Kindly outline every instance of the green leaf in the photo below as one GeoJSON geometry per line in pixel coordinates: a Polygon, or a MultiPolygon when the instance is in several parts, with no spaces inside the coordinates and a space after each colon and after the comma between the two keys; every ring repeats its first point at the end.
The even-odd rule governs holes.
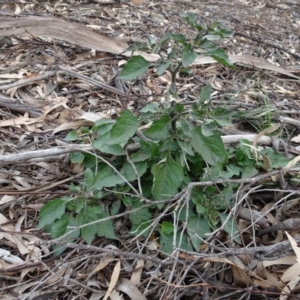
{"type": "Polygon", "coordinates": [[[210,233],[211,231],[210,227],[207,221],[203,219],[200,215],[194,215],[189,217],[187,225],[187,232],[196,251],[200,251],[200,245],[202,244],[202,240],[205,239],[207,233],[210,233]]]}
{"type": "Polygon", "coordinates": [[[139,42],[135,42],[135,43],[129,46],[125,51],[125,52],[130,51],[144,50],[147,49],[147,45],[144,43],[139,42]]]}
{"type": "MultiPolygon", "coordinates": [[[[159,231],[160,235],[160,239],[159,241],[161,248],[162,251],[166,253],[172,253],[173,247],[174,234],[166,234],[161,231],[159,231]]],[[[181,244],[179,244],[180,240],[181,232],[177,232],[176,237],[176,243],[174,246],[177,248],[188,251],[192,251],[192,245],[188,242],[186,233],[183,233],[181,244]]]]}
{"type": "Polygon", "coordinates": [[[151,65],[148,61],[143,58],[143,57],[139,55],[137,56],[133,56],[127,63],[122,70],[120,76],[119,74],[120,79],[127,80],[133,80],[140,76],[147,71],[147,70],[151,65]]]}
{"type": "MultiPolygon", "coordinates": [[[[111,239],[117,239],[115,235],[113,225],[112,220],[106,220],[108,221],[104,221],[98,224],[98,230],[97,234],[99,237],[103,237],[111,239]]],[[[109,214],[105,213],[107,212],[103,212],[99,214],[97,214],[99,220],[109,217],[109,214]]]]}
{"type": "MultiPolygon", "coordinates": [[[[98,220],[97,215],[94,211],[92,207],[86,206],[84,210],[83,208],[77,216],[76,220],[79,226],[87,224],[94,221],[98,220]]],[[[98,229],[98,224],[92,224],[94,225],[89,225],[83,228],[81,228],[81,237],[85,240],[87,244],[91,244],[95,237],[97,233],[98,229]]]]}
{"type": "Polygon", "coordinates": [[[98,135],[102,135],[106,133],[111,130],[112,127],[115,121],[110,119],[101,119],[96,121],[92,129],[94,131],[92,132],[97,132],[98,135]]]}
{"type": "Polygon", "coordinates": [[[47,225],[53,224],[56,219],[60,219],[65,212],[65,210],[66,206],[65,201],[59,198],[48,202],[40,211],[38,228],[40,229],[45,227],[47,225]]]}
{"type": "Polygon", "coordinates": [[[212,136],[215,132],[216,134],[216,127],[217,127],[215,122],[211,120],[204,120],[202,125],[201,126],[201,130],[202,134],[206,137],[212,136]]]}
{"type": "MultiPolygon", "coordinates": [[[[64,215],[61,219],[57,221],[53,224],[52,233],[52,238],[57,238],[71,231],[71,233],[66,237],[65,242],[71,243],[72,242],[77,238],[80,236],[80,230],[78,229],[72,232],[72,230],[78,226],[75,219],[71,216],[64,215]],[[59,221],[63,219],[63,221],[59,221]]],[[[54,256],[58,256],[66,250],[66,247],[62,247],[60,246],[54,245],[54,256]]]]}
{"type": "Polygon", "coordinates": [[[181,16],[190,26],[194,28],[196,25],[196,16],[195,14],[191,12],[186,12],[188,13],[182,13],[181,16]]]}
{"type": "MultiPolygon", "coordinates": [[[[236,243],[241,244],[241,240],[239,236],[239,231],[235,220],[234,220],[231,216],[225,225],[224,229],[236,243]]],[[[221,220],[221,221],[223,225],[228,216],[224,213],[218,213],[219,216],[221,220]]]]}
{"type": "Polygon", "coordinates": [[[200,98],[200,104],[205,104],[209,99],[210,101],[211,93],[211,86],[205,86],[201,89],[200,98]]]}
{"type": "MultiPolygon", "coordinates": [[[[76,204],[74,209],[76,213],[78,213],[85,207],[86,201],[85,199],[80,199],[76,201],[76,204]]],[[[73,200],[72,202],[74,202],[73,200]]]]}
{"type": "Polygon", "coordinates": [[[184,35],[182,34],[177,34],[173,33],[172,32],[171,37],[175,42],[183,44],[186,43],[186,39],[184,35]]]}
{"type": "Polygon", "coordinates": [[[204,136],[202,133],[201,127],[198,127],[193,130],[191,143],[194,148],[203,158],[206,162],[213,166],[220,162],[220,163],[224,163],[227,157],[227,154],[224,145],[220,136],[217,132],[212,135],[208,136],[204,136]]]}
{"type": "Polygon", "coordinates": [[[153,123],[149,128],[144,131],[143,132],[144,135],[149,138],[156,141],[160,140],[164,140],[168,138],[169,134],[170,120],[169,116],[165,115],[158,120],[153,122],[153,123]]]}
{"type": "Polygon", "coordinates": [[[167,235],[168,235],[174,232],[174,228],[173,224],[169,222],[163,221],[161,224],[161,232],[167,235]]]}
{"type": "Polygon", "coordinates": [[[227,38],[232,37],[234,32],[232,30],[224,28],[221,28],[218,32],[219,35],[223,38],[227,38]]]}
{"type": "Polygon", "coordinates": [[[183,67],[186,67],[190,65],[194,62],[198,55],[197,53],[192,50],[191,44],[186,44],[183,49],[182,54],[182,63],[183,67]]]}
{"type": "Polygon", "coordinates": [[[87,168],[85,172],[84,178],[84,182],[87,188],[91,188],[93,186],[94,178],[94,174],[92,170],[88,168],[87,168]]]}
{"type": "Polygon", "coordinates": [[[149,159],[152,155],[151,149],[145,149],[143,148],[141,149],[137,152],[132,154],[131,156],[131,160],[133,163],[147,161],[145,160],[149,159]]]}
{"type": "Polygon", "coordinates": [[[234,67],[234,64],[229,60],[228,56],[224,50],[219,48],[218,48],[214,51],[207,52],[207,54],[218,62],[225,66],[230,67],[234,67]]]}
{"type": "Polygon", "coordinates": [[[110,145],[109,145],[104,141],[100,139],[100,140],[95,141],[93,142],[93,146],[94,148],[99,150],[103,153],[106,153],[111,154],[117,156],[121,156],[126,155],[126,151],[119,145],[118,144],[110,145]]]}
{"type": "Polygon", "coordinates": [[[146,105],[141,109],[140,110],[141,113],[149,113],[147,112],[156,113],[158,111],[159,107],[159,103],[155,102],[152,102],[146,105]]]}
{"type": "Polygon", "coordinates": [[[161,45],[163,46],[168,42],[170,41],[172,34],[173,33],[168,33],[162,37],[161,40],[161,45]]]}
{"type": "Polygon", "coordinates": [[[124,181],[120,176],[116,175],[112,175],[110,176],[109,176],[103,179],[101,183],[102,187],[114,187],[118,185],[119,184],[123,184],[124,182],[124,181]]]}
{"type": "MultiPolygon", "coordinates": [[[[128,181],[133,181],[137,179],[137,176],[135,171],[133,168],[131,163],[127,162],[125,162],[120,172],[121,172],[128,181]]],[[[147,161],[142,161],[144,162],[139,162],[134,164],[139,177],[141,177],[147,170],[147,165],[148,167],[147,161]]]]}
{"type": "MultiPolygon", "coordinates": [[[[74,230],[78,225],[76,222],[75,218],[69,215],[65,214],[58,220],[52,225],[51,231],[51,235],[54,239],[66,234],[67,233],[74,230]]],[[[75,239],[79,237],[80,233],[80,229],[78,229],[68,235],[65,239],[66,242],[70,242],[75,239]]]]}
{"type": "Polygon", "coordinates": [[[163,74],[168,67],[174,62],[172,61],[174,57],[177,53],[178,52],[177,49],[173,49],[168,55],[168,59],[167,59],[166,63],[164,63],[160,64],[157,68],[157,73],[159,76],[163,74]]]}
{"type": "Polygon", "coordinates": [[[113,174],[111,170],[108,166],[106,166],[104,167],[98,171],[95,177],[93,188],[94,186],[96,190],[101,190],[103,188],[103,184],[102,183],[104,179],[112,175],[113,174]]]}
{"type": "Polygon", "coordinates": [[[177,103],[173,106],[173,107],[172,111],[176,114],[180,114],[184,112],[185,108],[183,104],[177,103]]]}
{"type": "Polygon", "coordinates": [[[203,39],[199,45],[199,47],[203,49],[209,53],[217,50],[219,48],[211,42],[206,39],[204,39],[204,41],[203,39]]]}
{"type": "Polygon", "coordinates": [[[65,138],[66,141],[74,141],[79,139],[77,138],[79,138],[76,130],[73,130],[69,132],[65,138]]]}
{"type": "Polygon", "coordinates": [[[118,212],[121,206],[121,200],[119,199],[112,202],[114,203],[111,204],[110,213],[112,215],[116,215],[118,212]]]}
{"type": "Polygon", "coordinates": [[[66,228],[68,224],[69,220],[69,215],[65,214],[59,219],[54,222],[51,227],[51,234],[52,238],[56,239],[57,238],[61,236],[66,232],[66,228]]]}
{"type": "Polygon", "coordinates": [[[113,126],[111,132],[109,139],[106,143],[111,145],[113,144],[117,144],[124,143],[135,134],[138,128],[139,124],[138,118],[134,116],[132,112],[128,110],[124,110],[120,115],[113,126]]]}
{"type": "Polygon", "coordinates": [[[256,169],[254,165],[248,165],[250,166],[246,166],[242,171],[242,179],[250,178],[258,174],[258,170],[256,169]]]}
{"type": "Polygon", "coordinates": [[[154,177],[152,192],[155,200],[166,199],[176,194],[181,184],[184,177],[183,171],[183,167],[172,159],[173,158],[169,155],[164,163],[157,164],[153,166],[151,171],[154,177]]]}
{"type": "MultiPolygon", "coordinates": [[[[151,220],[151,215],[148,208],[141,208],[141,209],[135,212],[130,213],[129,219],[132,223],[132,224],[136,225],[140,225],[145,222],[147,222],[151,220]]],[[[139,207],[141,206],[135,205],[131,208],[134,209],[139,207]]]]}
{"type": "Polygon", "coordinates": [[[190,137],[191,135],[191,133],[194,127],[190,122],[185,119],[181,119],[179,122],[183,132],[183,134],[190,137]]]}
{"type": "Polygon", "coordinates": [[[85,157],[81,152],[73,152],[75,153],[71,153],[70,157],[70,161],[75,164],[75,163],[79,164],[82,163],[85,157]]]}
{"type": "Polygon", "coordinates": [[[190,144],[188,143],[183,142],[178,140],[178,143],[182,151],[183,152],[189,155],[193,156],[194,154],[194,153],[190,144]]]}

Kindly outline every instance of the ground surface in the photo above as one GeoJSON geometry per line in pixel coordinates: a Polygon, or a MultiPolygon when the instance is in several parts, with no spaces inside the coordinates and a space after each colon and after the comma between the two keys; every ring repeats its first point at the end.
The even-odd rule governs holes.
{"type": "MultiPolygon", "coordinates": [[[[56,259],[51,255],[52,247],[47,234],[36,230],[38,213],[44,204],[58,195],[67,195],[70,182],[80,182],[83,169],[69,163],[68,154],[76,150],[71,146],[62,152],[57,146],[65,145],[64,138],[69,130],[92,125],[97,117],[115,117],[125,108],[136,111],[150,101],[160,101],[170,80],[167,75],[157,78],[149,72],[127,90],[125,99],[118,92],[107,87],[116,88],[114,78],[119,71],[119,63],[127,57],[119,55],[126,47],[126,42],[145,41],[152,34],[159,38],[169,31],[175,30],[187,35],[192,34],[180,17],[180,12],[191,11],[197,14],[203,23],[220,22],[235,32],[234,38],[222,42],[221,46],[231,55],[249,55],[239,61],[234,71],[216,64],[195,65],[193,70],[197,78],[181,78],[178,90],[195,97],[206,82],[214,87],[214,103],[230,98],[232,109],[252,112],[252,120],[262,119],[266,110],[266,98],[274,121],[282,123],[289,138],[284,141],[288,143],[299,134],[300,123],[299,106],[300,84],[297,78],[300,74],[300,1],[237,1],[146,1],[139,5],[126,1],[105,4],[99,1],[0,1],[0,8],[0,187],[0,238],[0,299],[100,299],[106,294],[110,283],[114,289],[110,299],[241,299],[280,299],[287,299],[282,290],[299,274],[290,244],[281,232],[247,242],[245,248],[215,247],[211,244],[200,254],[179,254],[167,258],[153,245],[140,254],[138,244],[127,237],[117,243],[104,239],[96,240],[90,248],[80,241],[70,246],[70,251],[56,259]],[[295,271],[286,273],[287,268],[294,265],[295,271]],[[249,56],[260,57],[255,62],[249,56]],[[105,36],[93,35],[92,30],[105,36]],[[104,87],[96,82],[106,83],[104,87]]],[[[280,213],[284,220],[299,218],[298,186],[293,182],[293,196],[281,185],[289,204],[280,213]]],[[[234,128],[224,129],[224,135],[239,133],[258,133],[257,127],[241,123],[234,128]]],[[[263,204],[260,208],[265,211],[276,206],[274,193],[262,190],[263,204]]],[[[240,226],[249,227],[248,236],[252,237],[256,229],[247,218],[239,215],[240,226]]],[[[298,280],[285,291],[295,299],[300,299],[298,280]]],[[[270,225],[282,220],[273,221],[278,215],[268,213],[267,218],[270,225]]],[[[288,151],[299,156],[296,141],[288,151]]],[[[242,194],[249,196],[253,187],[245,186],[242,194]]],[[[249,206],[252,221],[258,207],[249,206]]],[[[297,239],[297,229],[293,233],[297,239]]]]}

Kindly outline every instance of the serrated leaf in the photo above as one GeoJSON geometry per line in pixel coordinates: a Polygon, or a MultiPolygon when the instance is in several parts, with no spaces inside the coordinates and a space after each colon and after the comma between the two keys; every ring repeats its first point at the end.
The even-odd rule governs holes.
{"type": "Polygon", "coordinates": [[[95,179],[93,187],[95,187],[96,190],[101,190],[103,187],[102,183],[104,179],[108,177],[113,174],[109,167],[107,166],[104,167],[98,171],[95,177],[95,179]]]}
{"type": "Polygon", "coordinates": [[[182,119],[178,122],[180,122],[180,125],[184,134],[184,135],[189,136],[191,136],[191,133],[194,127],[190,122],[185,119],[182,119]]]}
{"type": "Polygon", "coordinates": [[[83,154],[80,152],[73,152],[75,153],[71,153],[70,156],[70,161],[75,164],[76,163],[80,164],[81,163],[82,163],[85,157],[84,154],[83,154]]]}
{"type": "Polygon", "coordinates": [[[161,224],[161,232],[167,235],[168,235],[174,232],[174,228],[173,224],[169,222],[163,221],[161,224]]]}
{"type": "Polygon", "coordinates": [[[194,154],[194,153],[190,144],[183,142],[178,140],[178,143],[182,151],[183,152],[189,155],[193,156],[194,154]]]}
{"type": "Polygon", "coordinates": [[[196,15],[194,13],[188,12],[186,13],[182,13],[181,16],[190,26],[194,28],[196,25],[196,15]]]}
{"type": "Polygon", "coordinates": [[[77,138],[79,138],[76,130],[73,130],[69,132],[65,138],[66,141],[74,141],[79,139],[77,138]]]}
{"type": "Polygon", "coordinates": [[[205,38],[209,41],[215,41],[220,39],[220,35],[216,34],[208,34],[210,35],[205,35],[204,38],[205,38]]]}
{"type": "MultiPolygon", "coordinates": [[[[161,250],[166,253],[172,253],[173,249],[174,239],[174,234],[164,234],[163,232],[159,231],[160,235],[159,243],[160,243],[161,250]]],[[[193,250],[192,245],[188,242],[186,233],[183,233],[183,238],[182,236],[181,244],[179,244],[181,233],[182,232],[177,232],[176,237],[176,243],[174,246],[177,248],[188,251],[192,251],[193,250]]]]}
{"type": "Polygon", "coordinates": [[[166,116],[162,116],[159,120],[153,122],[151,126],[143,132],[144,135],[149,138],[156,141],[161,140],[165,140],[169,136],[169,132],[170,120],[169,116],[165,115],[166,116]]]}
{"type": "Polygon", "coordinates": [[[168,155],[166,161],[162,163],[154,165],[151,170],[154,177],[152,192],[155,200],[168,198],[176,194],[182,182],[184,176],[183,171],[183,167],[172,159],[171,155],[168,155]]]}
{"type": "Polygon", "coordinates": [[[165,43],[169,42],[169,41],[171,38],[172,33],[168,33],[162,37],[161,41],[161,45],[164,46],[165,44],[165,43]]]}
{"type": "Polygon", "coordinates": [[[211,86],[209,85],[210,86],[205,86],[201,89],[200,96],[200,104],[204,104],[206,101],[210,100],[211,94],[211,86]]]}
{"type": "Polygon", "coordinates": [[[152,154],[151,151],[151,149],[143,149],[143,148],[141,149],[137,152],[132,154],[131,156],[131,160],[133,163],[146,161],[146,160],[150,158],[152,154]]]}
{"type": "Polygon", "coordinates": [[[145,73],[147,70],[151,65],[146,59],[139,55],[137,56],[133,56],[127,63],[124,67],[119,76],[121,78],[119,79],[128,80],[133,80],[145,73]]]}
{"type": "Polygon", "coordinates": [[[148,167],[147,161],[142,161],[144,162],[139,162],[134,164],[135,168],[136,169],[134,170],[131,163],[127,162],[124,163],[120,172],[121,172],[128,181],[133,181],[137,179],[137,175],[136,173],[137,172],[139,177],[141,177],[147,170],[147,165],[148,167]],[[135,170],[137,171],[135,173],[135,170]]]}
{"type": "MultiPolygon", "coordinates": [[[[132,223],[132,224],[137,225],[141,225],[141,224],[150,220],[151,220],[151,213],[150,213],[148,208],[145,207],[138,210],[135,212],[130,213],[130,214],[129,218],[132,223]]],[[[131,201],[131,208],[134,209],[138,208],[144,205],[138,200],[133,200],[135,201],[131,201]]],[[[129,200],[128,198],[127,200],[129,200]]]]}
{"type": "MultiPolygon", "coordinates": [[[[111,239],[116,239],[115,232],[114,234],[114,229],[113,225],[112,220],[106,220],[108,221],[104,221],[98,224],[98,230],[97,235],[100,237],[105,237],[111,239]]],[[[103,212],[99,214],[97,214],[99,220],[109,217],[109,214],[105,213],[107,212],[103,212]]]]}
{"type": "Polygon", "coordinates": [[[215,134],[209,136],[205,136],[202,134],[201,127],[198,127],[193,129],[191,143],[194,148],[203,158],[206,162],[213,166],[217,165],[219,163],[224,163],[227,157],[227,154],[224,145],[220,136],[219,133],[213,133],[215,134]]]}
{"type": "Polygon", "coordinates": [[[132,112],[128,110],[124,110],[120,115],[113,126],[111,130],[111,133],[109,139],[105,142],[110,145],[115,144],[117,144],[124,143],[135,134],[138,128],[139,124],[138,117],[134,116],[132,112]]]}
{"type": "Polygon", "coordinates": [[[87,188],[91,188],[93,184],[94,180],[94,174],[92,170],[88,168],[85,171],[84,178],[84,182],[87,188]]]}
{"type": "MultiPolygon", "coordinates": [[[[231,216],[225,225],[224,229],[236,243],[241,244],[241,240],[239,236],[239,230],[235,221],[231,216]]],[[[221,222],[223,225],[228,216],[224,213],[218,213],[219,216],[221,220],[221,222]]]]}
{"type": "Polygon", "coordinates": [[[211,232],[211,229],[207,221],[203,219],[200,215],[194,215],[189,217],[187,225],[187,232],[196,251],[200,251],[200,245],[202,244],[202,240],[205,239],[206,234],[211,232]]]}
{"type": "MultiPolygon", "coordinates": [[[[97,220],[97,215],[94,211],[92,207],[86,206],[84,210],[83,208],[77,216],[76,220],[79,226],[87,224],[97,220]]],[[[82,228],[81,229],[81,237],[85,240],[87,244],[91,244],[94,239],[96,235],[98,230],[98,225],[96,224],[92,224],[94,225],[89,225],[82,228]]]]}
{"type": "Polygon", "coordinates": [[[186,44],[183,49],[182,54],[182,63],[183,67],[186,67],[190,65],[194,62],[198,55],[197,53],[193,51],[190,44],[186,44]]]}
{"type": "Polygon", "coordinates": [[[69,221],[69,215],[65,214],[59,219],[54,222],[51,227],[51,234],[52,238],[56,239],[57,238],[61,236],[65,233],[67,225],[69,221]]]}
{"type": "Polygon", "coordinates": [[[58,198],[48,202],[40,211],[38,228],[40,229],[45,227],[47,225],[53,224],[56,219],[60,219],[65,212],[66,205],[64,200],[58,198]]]}
{"type": "MultiPolygon", "coordinates": [[[[61,229],[57,228],[57,230],[61,230],[60,231],[56,233],[61,235],[56,236],[59,237],[69,232],[71,233],[66,237],[65,242],[71,243],[72,242],[77,238],[80,236],[80,230],[78,229],[74,231],[73,231],[78,225],[76,222],[75,218],[71,216],[66,216],[68,217],[68,221],[63,232],[63,223],[61,229]]],[[[54,256],[58,256],[66,250],[66,247],[63,247],[54,245],[54,256]]],[[[53,234],[52,233],[52,238],[55,238],[53,234]]],[[[55,229],[51,229],[54,231],[55,231],[55,229]]]]}
{"type": "Polygon", "coordinates": [[[115,122],[115,120],[105,119],[101,119],[96,121],[92,129],[94,131],[92,132],[97,132],[98,135],[102,135],[110,131],[112,127],[115,122]]]}
{"type": "Polygon", "coordinates": [[[128,52],[126,51],[132,51],[143,50],[147,49],[147,45],[144,43],[139,42],[135,42],[135,43],[131,45],[124,51],[128,52]]]}
{"type": "Polygon", "coordinates": [[[186,39],[184,35],[182,34],[177,34],[173,33],[172,35],[171,33],[171,37],[175,42],[180,43],[182,44],[186,42],[186,39]]]}
{"type": "Polygon", "coordinates": [[[230,67],[234,67],[234,64],[229,60],[228,56],[224,50],[219,48],[218,47],[215,51],[211,51],[207,53],[207,54],[218,62],[225,66],[230,67]]]}
{"type": "Polygon", "coordinates": [[[156,113],[158,111],[159,107],[159,103],[155,102],[152,102],[146,105],[141,109],[140,110],[141,113],[148,113],[146,112],[156,113]]]}
{"type": "Polygon", "coordinates": [[[126,151],[119,145],[117,144],[109,145],[104,141],[102,141],[101,139],[93,142],[93,146],[94,148],[99,150],[103,153],[111,154],[117,156],[121,156],[126,155],[126,151]]]}
{"type": "Polygon", "coordinates": [[[208,137],[212,135],[216,132],[216,127],[217,127],[215,123],[213,121],[209,120],[204,120],[203,124],[201,126],[201,131],[204,136],[208,137]]]}
{"type": "Polygon", "coordinates": [[[107,177],[102,180],[101,185],[104,187],[115,187],[116,185],[124,183],[124,181],[120,176],[116,175],[112,175],[107,177]]]}

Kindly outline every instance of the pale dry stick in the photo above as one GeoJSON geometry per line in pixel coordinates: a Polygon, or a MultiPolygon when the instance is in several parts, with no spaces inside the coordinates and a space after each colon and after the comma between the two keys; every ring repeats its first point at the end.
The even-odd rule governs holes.
{"type": "MultiPolygon", "coordinates": [[[[241,205],[244,200],[245,199],[254,191],[261,187],[261,185],[257,186],[256,186],[251,189],[249,189],[249,191],[245,194],[243,196],[234,206],[230,211],[224,223],[225,224],[226,224],[231,216],[233,216],[233,217],[237,215],[237,211],[239,206],[241,205]]],[[[223,226],[222,226],[223,228],[225,227],[223,226]]],[[[239,235],[239,232],[238,233],[239,235]]]]}
{"type": "MultiPolygon", "coordinates": [[[[174,230],[173,235],[173,240],[172,242],[173,246],[173,250],[171,255],[170,256],[176,261],[178,261],[179,251],[178,252],[177,239],[177,230],[179,226],[178,221],[179,221],[177,217],[177,210],[179,215],[184,207],[184,203],[182,206],[181,204],[181,200],[182,202],[183,198],[182,196],[179,201],[177,203],[173,213],[173,226],[174,230]],[[180,207],[179,211],[178,212],[178,207],[180,207]]],[[[188,197],[184,197],[185,198],[184,202],[186,202],[186,221],[181,231],[181,232],[178,244],[180,246],[182,242],[183,237],[187,224],[189,208],[190,193],[192,192],[188,191],[187,192],[188,197]]],[[[171,284],[173,277],[174,279],[175,268],[176,270],[176,264],[174,263],[167,282],[171,284]]],[[[167,287],[166,285],[164,293],[163,291],[160,298],[161,299],[165,298],[164,297],[166,292],[167,287]]]]}
{"type": "MultiPolygon", "coordinates": [[[[288,198],[294,195],[299,195],[299,192],[286,190],[286,192],[290,192],[289,193],[286,197],[282,197],[282,199],[278,200],[272,207],[265,212],[256,220],[250,225],[243,230],[244,231],[245,231],[257,223],[258,221],[259,220],[264,217],[273,210],[282,202],[283,202],[288,198]]],[[[267,190],[265,189],[261,191],[275,191],[269,189],[267,190]]],[[[259,191],[260,190],[256,191],[259,192],[259,191]]]]}
{"type": "Polygon", "coordinates": [[[74,146],[70,145],[71,146],[62,146],[54,147],[49,149],[45,149],[36,151],[29,151],[21,153],[9,155],[0,155],[0,165],[3,163],[13,163],[23,161],[28,161],[28,160],[40,157],[46,157],[55,155],[59,155],[67,153],[72,153],[72,152],[88,150],[92,149],[92,145],[78,145],[74,146]]]}
{"type": "Polygon", "coordinates": [[[138,186],[140,195],[144,195],[143,194],[141,183],[141,179],[139,175],[135,165],[130,158],[129,154],[127,150],[125,150],[126,152],[127,161],[129,162],[133,169],[137,178],[138,186]]]}
{"type": "Polygon", "coordinates": [[[56,74],[55,70],[50,72],[47,72],[43,74],[39,75],[38,76],[27,79],[22,79],[14,83],[6,85],[0,85],[0,90],[5,90],[9,89],[26,85],[32,83],[36,81],[42,80],[50,77],[56,74]]]}
{"type": "Polygon", "coordinates": [[[74,243],[65,243],[61,241],[49,240],[51,241],[47,241],[33,242],[30,244],[39,245],[43,244],[48,245],[60,245],[64,247],[73,249],[82,250],[88,250],[93,251],[97,253],[104,253],[108,255],[112,255],[122,257],[126,257],[134,259],[142,259],[146,261],[149,260],[158,265],[159,265],[163,262],[159,259],[151,256],[152,255],[147,255],[143,254],[124,251],[119,250],[111,249],[89,245],[78,244],[74,243]]]}
{"type": "Polygon", "coordinates": [[[126,94],[118,89],[113,87],[109,85],[96,80],[89,77],[81,74],[70,69],[66,68],[62,66],[59,66],[60,69],[65,72],[81,79],[87,82],[96,86],[104,89],[121,96],[126,96],[126,94]]]}
{"type": "MultiPolygon", "coordinates": [[[[58,272],[60,270],[57,270],[57,266],[55,266],[54,270],[51,271],[51,276],[47,276],[49,275],[49,272],[45,273],[45,275],[39,280],[37,285],[26,295],[22,296],[19,300],[20,300],[33,299],[31,298],[27,298],[31,295],[39,288],[43,285],[44,285],[46,281],[52,278],[57,275],[54,271],[58,272]]],[[[52,287],[50,286],[53,285],[57,284],[57,281],[52,282],[54,283],[48,285],[48,287],[52,287]]]]}
{"type": "MultiPolygon", "coordinates": [[[[39,262],[49,271],[42,277],[44,278],[43,280],[39,280],[38,284],[25,296],[20,299],[21,300],[25,300],[36,290],[41,286],[48,280],[52,278],[52,277],[57,275],[56,274],[55,272],[58,272],[60,268],[64,268],[62,267],[68,263],[64,263],[64,261],[66,261],[73,255],[75,250],[69,252],[63,261],[59,261],[52,270],[42,261],[39,262]],[[50,274],[48,273],[51,273],[51,276],[49,277],[46,276],[50,274]]],[[[56,281],[51,284],[53,285],[57,283],[57,281],[56,281]]],[[[50,286],[52,285],[48,285],[48,287],[50,286]]],[[[29,299],[31,299],[30,297],[29,299]]]]}
{"type": "MultiPolygon", "coordinates": [[[[51,156],[58,155],[80,151],[91,150],[93,149],[92,145],[87,145],[69,144],[65,143],[65,145],[42,150],[34,151],[29,151],[21,153],[15,154],[0,155],[0,164],[11,163],[22,161],[27,161],[31,159],[36,159],[42,157],[47,157],[51,156]]],[[[224,144],[234,144],[239,142],[241,138],[246,139],[253,142],[257,134],[253,134],[248,136],[243,135],[221,136],[222,140],[224,144]]],[[[271,145],[272,141],[270,137],[266,137],[262,136],[257,143],[265,145],[271,145]]],[[[135,151],[141,148],[137,142],[136,144],[130,145],[127,148],[128,151],[135,151]]],[[[296,146],[290,149],[297,151],[296,146]]],[[[248,183],[250,181],[244,181],[244,183],[248,183]]],[[[237,183],[241,183],[236,181],[235,181],[237,183]]]]}

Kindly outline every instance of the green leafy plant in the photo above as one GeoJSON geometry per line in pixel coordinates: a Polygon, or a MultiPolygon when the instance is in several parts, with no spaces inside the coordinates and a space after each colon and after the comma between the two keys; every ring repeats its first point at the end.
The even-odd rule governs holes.
{"type": "MultiPolygon", "coordinates": [[[[65,237],[65,241],[72,241],[81,236],[89,245],[97,236],[115,239],[120,230],[133,236],[156,237],[162,251],[171,253],[174,248],[199,251],[202,242],[206,235],[215,230],[221,225],[234,241],[240,243],[238,229],[233,218],[228,213],[233,206],[232,197],[238,185],[226,183],[206,185],[189,188],[189,184],[193,182],[212,181],[217,179],[244,178],[253,176],[266,165],[254,156],[248,141],[242,141],[239,147],[226,150],[222,141],[218,127],[230,123],[235,113],[222,107],[213,108],[210,104],[211,86],[204,86],[196,102],[186,110],[184,104],[167,102],[162,105],[151,103],[141,109],[138,116],[127,110],[123,111],[116,120],[99,119],[90,130],[85,129],[79,133],[72,131],[67,135],[68,140],[82,140],[88,135],[92,142],[95,152],[73,153],[70,158],[73,164],[80,164],[86,168],[83,182],[70,185],[71,196],[57,198],[47,203],[40,212],[39,227],[49,232],[53,238],[65,237]]],[[[183,35],[174,33],[167,34],[159,43],[151,38],[146,47],[160,55],[161,59],[154,63],[150,63],[140,56],[132,57],[125,66],[121,74],[122,78],[130,80],[137,78],[151,66],[155,66],[160,75],[166,70],[171,71],[173,83],[172,93],[176,92],[175,83],[176,73],[186,69],[195,59],[198,53],[205,53],[226,66],[232,66],[223,50],[213,45],[213,41],[230,36],[231,32],[215,24],[205,29],[196,20],[195,14],[187,13],[182,17],[198,33],[191,43],[183,35]],[[170,42],[172,48],[165,49],[170,42]]],[[[270,166],[274,163],[278,166],[279,161],[287,162],[270,152],[259,153],[269,158],[270,166]]],[[[146,45],[137,44],[129,48],[133,51],[143,49],[146,45]]],[[[59,255],[65,248],[55,247],[55,254],[59,255]]]]}
{"type": "Polygon", "coordinates": [[[160,58],[155,62],[150,62],[141,56],[139,55],[132,57],[124,67],[120,75],[120,78],[126,80],[133,80],[145,73],[150,67],[155,67],[158,75],[162,75],[167,69],[171,74],[171,81],[170,92],[172,95],[176,95],[176,77],[177,73],[189,73],[192,71],[189,67],[196,59],[199,54],[204,54],[213,58],[218,62],[226,66],[234,67],[230,61],[225,51],[214,44],[213,42],[225,38],[231,37],[233,33],[230,30],[223,28],[221,24],[217,23],[213,23],[207,28],[201,25],[197,20],[195,14],[189,12],[182,14],[183,19],[187,22],[196,33],[193,39],[187,39],[184,35],[173,32],[167,34],[158,42],[155,37],[151,37],[147,43],[136,43],[129,47],[126,51],[149,50],[153,53],[158,54],[160,58]]]}

